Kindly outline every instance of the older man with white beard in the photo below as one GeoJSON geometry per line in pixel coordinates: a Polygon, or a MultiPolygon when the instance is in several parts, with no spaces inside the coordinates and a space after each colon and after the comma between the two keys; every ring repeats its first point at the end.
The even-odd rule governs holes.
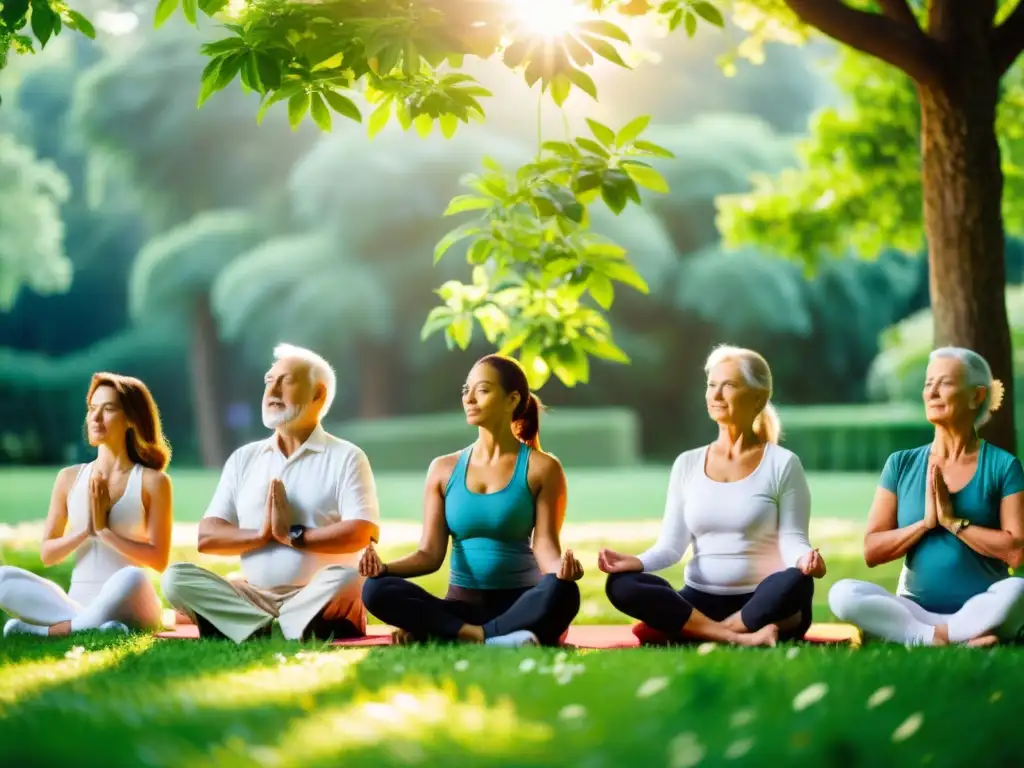
{"type": "Polygon", "coordinates": [[[175,563],[165,573],[161,584],[169,603],[195,620],[202,636],[226,637],[239,644],[258,632],[268,633],[275,618],[287,639],[364,636],[367,616],[361,598],[362,579],[356,569],[364,547],[379,537],[379,509],[374,479],[366,455],[357,446],[328,434],[320,424],[335,398],[336,373],[322,357],[306,349],[282,344],[274,349],[274,363],[266,375],[262,408],[264,425],[275,432],[270,438],[239,447],[228,459],[211,502],[199,527],[199,552],[240,557],[243,579],[229,581],[192,563],[175,563]]]}

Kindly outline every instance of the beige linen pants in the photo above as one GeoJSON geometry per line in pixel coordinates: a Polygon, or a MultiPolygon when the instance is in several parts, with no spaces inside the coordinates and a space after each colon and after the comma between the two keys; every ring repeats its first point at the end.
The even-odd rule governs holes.
{"type": "Polygon", "coordinates": [[[239,644],[276,619],[286,639],[299,640],[310,623],[321,614],[327,621],[345,619],[361,632],[366,630],[366,613],[361,599],[362,579],[355,569],[339,565],[328,566],[318,571],[306,586],[285,586],[273,588],[256,587],[243,580],[229,581],[192,563],[177,563],[169,567],[162,577],[163,592],[171,606],[195,619],[197,613],[231,640],[239,644]]]}

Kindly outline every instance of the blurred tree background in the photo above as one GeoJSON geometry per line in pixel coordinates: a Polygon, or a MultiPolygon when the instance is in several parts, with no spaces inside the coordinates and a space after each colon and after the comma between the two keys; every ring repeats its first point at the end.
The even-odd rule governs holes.
{"type": "MultiPolygon", "coordinates": [[[[146,6],[84,4],[98,38],[64,35],[51,41],[44,57],[17,56],[0,75],[0,462],[54,464],[82,456],[82,399],[91,372],[109,369],[139,376],[153,387],[179,464],[218,465],[235,445],[262,434],[258,399],[273,343],[284,340],[318,349],[337,367],[340,387],[331,422],[457,411],[459,385],[471,361],[490,348],[480,336],[466,352],[450,352],[439,335],[421,343],[419,331],[444,279],[470,280],[465,259],[448,258],[432,266],[433,246],[451,224],[440,217],[466,172],[475,171],[486,153],[512,168],[536,152],[538,118],[546,136],[559,137],[589,116],[615,126],[639,113],[653,115],[648,137],[677,155],[655,163],[672,190],[616,217],[598,208],[593,228],[624,246],[652,293],[620,292],[609,315],[631,364],[594,363],[589,385],[568,389],[553,378],[541,394],[551,406],[627,408],[637,414],[645,457],[661,461],[711,434],[704,410],[702,361],[715,343],[755,346],[774,367],[777,402],[791,406],[916,400],[930,336],[927,261],[921,257],[919,190],[872,187],[870,169],[857,168],[859,185],[844,183],[843,168],[802,195],[832,193],[820,217],[807,216],[795,227],[784,199],[757,197],[757,213],[738,225],[734,210],[755,191],[757,177],[776,177],[799,164],[802,151],[853,141],[880,164],[915,153],[917,111],[893,79],[864,77],[865,58],[821,43],[801,48],[773,44],[760,65],[740,60],[727,75],[717,61],[730,52],[731,35],[702,26],[693,40],[649,35],[643,76],[610,66],[594,69],[602,93],[599,105],[574,92],[561,113],[548,101],[538,117],[536,95],[499,62],[473,64],[472,71],[494,94],[486,124],[462,128],[454,140],[403,133],[393,124],[372,140],[358,124],[337,120],[332,134],[321,134],[308,120],[293,132],[282,108],[255,125],[258,97],[233,87],[196,110],[197,84],[206,61],[197,47],[215,28],[207,21],[200,36],[177,16],[153,31],[146,6]],[[861,216],[866,226],[856,243],[829,240],[829,215],[861,216]],[[772,252],[794,252],[799,237],[813,241],[824,257],[814,270],[772,252]],[[906,221],[863,218],[868,202],[907,211],[906,221]],[[884,129],[842,132],[851,109],[884,129]]],[[[1010,282],[1022,282],[1024,245],[1010,238],[1006,252],[1010,282]]],[[[1024,305],[1015,286],[1009,291],[1015,338],[1024,332],[1024,305]]],[[[1010,179],[1007,210],[1013,209],[1020,183],[1010,179]]]]}

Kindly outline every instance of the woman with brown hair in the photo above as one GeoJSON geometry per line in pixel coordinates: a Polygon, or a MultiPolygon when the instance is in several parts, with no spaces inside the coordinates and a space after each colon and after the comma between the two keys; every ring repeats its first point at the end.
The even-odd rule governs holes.
{"type": "Polygon", "coordinates": [[[367,579],[362,598],[369,613],[401,630],[395,640],[448,640],[510,647],[558,644],[580,608],[580,594],[576,581],[584,574],[581,566],[570,550],[561,551],[560,532],[566,509],[566,479],[559,461],[539,448],[539,400],[529,389],[525,372],[515,360],[492,354],[476,362],[463,387],[462,402],[467,422],[479,429],[475,443],[461,451],[436,458],[429,467],[425,492],[423,533],[418,551],[385,564],[371,545],[365,550],[358,569],[367,579]],[[445,599],[433,596],[408,579],[436,572],[444,562],[450,537],[452,544],[450,583],[445,599]]]}
{"type": "Polygon", "coordinates": [[[0,567],[0,609],[13,617],[5,624],[4,635],[63,636],[82,629],[127,632],[131,629],[155,629],[161,627],[162,605],[143,568],[162,572],[168,565],[172,526],[172,493],[170,479],[164,472],[170,458],[170,448],[162,432],[158,409],[147,387],[139,379],[107,373],[94,374],[87,395],[86,436],[97,452],[95,461],[62,469],[56,479],[44,528],[41,557],[44,566],[56,565],[74,552],[76,559],[69,592],[31,572],[11,566],[0,567]]]}

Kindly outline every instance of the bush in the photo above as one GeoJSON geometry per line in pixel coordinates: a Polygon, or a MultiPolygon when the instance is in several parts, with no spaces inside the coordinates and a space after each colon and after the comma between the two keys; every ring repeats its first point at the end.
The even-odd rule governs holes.
{"type": "MultiPolygon", "coordinates": [[[[391,419],[347,422],[328,427],[328,431],[354,443],[365,451],[375,471],[425,471],[433,457],[457,451],[471,444],[475,438],[475,430],[467,424],[463,413],[442,413],[391,419]]],[[[638,464],[640,460],[640,432],[638,419],[632,411],[621,408],[591,409],[560,409],[553,409],[542,416],[541,439],[543,449],[557,456],[566,467],[620,467],[638,464]]]]}
{"type": "Polygon", "coordinates": [[[895,451],[919,446],[930,442],[934,431],[925,419],[921,403],[901,403],[828,406],[792,406],[779,408],[783,426],[782,444],[799,456],[804,467],[810,471],[859,471],[880,473],[888,456],[895,451]]]}

